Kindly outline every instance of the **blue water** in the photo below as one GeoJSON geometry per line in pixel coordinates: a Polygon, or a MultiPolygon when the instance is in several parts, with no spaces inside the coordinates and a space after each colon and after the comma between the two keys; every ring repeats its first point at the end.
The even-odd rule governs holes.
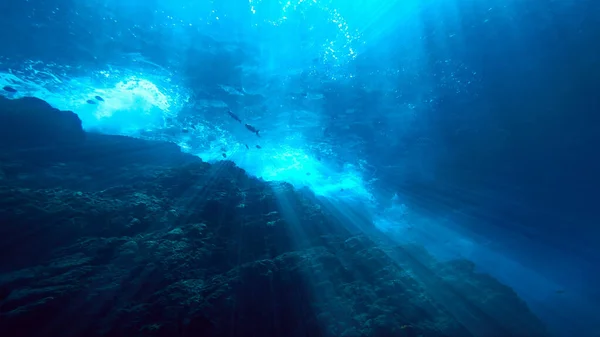
{"type": "Polygon", "coordinates": [[[464,257],[514,289],[552,330],[562,336],[598,336],[600,311],[600,240],[600,217],[597,213],[600,165],[598,158],[600,110],[600,3],[593,1],[356,0],[227,0],[217,1],[159,0],[38,0],[4,1],[0,5],[0,87],[11,86],[18,91],[1,93],[11,98],[35,95],[55,107],[76,112],[86,130],[176,143],[185,151],[211,162],[230,160],[254,176],[270,181],[286,181],[298,188],[307,188],[335,207],[360,209],[393,241],[418,243],[441,260],[464,257]],[[244,122],[259,128],[260,137],[246,130],[244,122]],[[240,124],[226,113],[229,109],[244,121],[240,124]]]}

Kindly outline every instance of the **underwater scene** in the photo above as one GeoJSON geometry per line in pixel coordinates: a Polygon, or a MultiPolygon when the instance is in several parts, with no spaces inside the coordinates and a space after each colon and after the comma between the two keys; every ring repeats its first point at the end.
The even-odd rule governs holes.
{"type": "Polygon", "coordinates": [[[600,337],[600,0],[0,0],[0,337],[600,337]]]}

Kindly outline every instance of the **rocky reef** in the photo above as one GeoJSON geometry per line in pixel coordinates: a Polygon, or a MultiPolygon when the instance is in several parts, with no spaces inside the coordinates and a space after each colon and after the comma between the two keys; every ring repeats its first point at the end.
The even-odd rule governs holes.
{"type": "Polygon", "coordinates": [[[84,132],[75,113],[54,110],[45,102],[32,98],[9,100],[0,97],[0,336],[34,336],[130,336],[328,337],[443,336],[548,336],[543,325],[512,290],[487,275],[477,273],[472,263],[462,260],[440,263],[417,246],[397,246],[380,235],[366,222],[360,229],[349,226],[342,217],[308,193],[301,193],[284,183],[269,183],[250,177],[228,160],[212,165],[182,152],[176,145],[84,132]]]}

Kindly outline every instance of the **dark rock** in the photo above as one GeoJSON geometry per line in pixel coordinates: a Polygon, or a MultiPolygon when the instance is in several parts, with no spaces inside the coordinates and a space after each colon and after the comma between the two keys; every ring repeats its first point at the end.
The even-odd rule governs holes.
{"type": "Polygon", "coordinates": [[[75,113],[67,111],[62,111],[53,108],[47,103],[39,99],[30,97],[13,100],[0,96],[0,147],[13,149],[37,147],[49,147],[55,145],[74,144],[82,142],[86,137],[81,125],[81,121],[75,113]]]}
{"type": "MultiPolygon", "coordinates": [[[[513,291],[486,275],[478,274],[468,261],[437,262],[420,247],[398,246],[386,241],[360,214],[336,208],[286,184],[267,183],[247,176],[245,172],[226,160],[212,166],[183,153],[175,145],[87,133],[85,143],[55,142],[52,148],[30,149],[27,142],[14,142],[6,135],[3,144],[20,144],[0,151],[0,335],[17,337],[54,336],[74,337],[159,336],[303,337],[374,336],[446,336],[547,336],[545,328],[513,291]]],[[[46,118],[57,118],[47,123],[61,124],[63,114],[46,106],[46,118]]],[[[25,123],[16,116],[11,123],[25,123]]],[[[65,129],[73,123],[67,117],[65,129]]],[[[17,115],[0,111],[1,116],[17,115]]]]}

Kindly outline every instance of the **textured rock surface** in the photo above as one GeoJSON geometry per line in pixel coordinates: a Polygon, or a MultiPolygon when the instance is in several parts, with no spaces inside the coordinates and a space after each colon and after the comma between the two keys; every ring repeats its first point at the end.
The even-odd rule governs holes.
{"type": "Polygon", "coordinates": [[[53,110],[37,101],[28,99],[13,101],[0,100],[1,130],[11,130],[16,125],[26,125],[33,115],[50,122],[32,122],[26,135],[2,135],[0,170],[0,336],[262,336],[458,336],[546,336],[545,329],[513,291],[488,276],[476,273],[468,261],[437,262],[418,247],[393,246],[366,224],[362,230],[351,231],[341,218],[306,194],[300,194],[285,184],[269,184],[249,177],[229,161],[211,165],[181,153],[176,146],[127,138],[83,133],[73,114],[53,110]],[[68,130],[61,142],[50,141],[59,134],[54,129],[68,130]],[[20,119],[20,111],[36,111],[20,119]]]}

